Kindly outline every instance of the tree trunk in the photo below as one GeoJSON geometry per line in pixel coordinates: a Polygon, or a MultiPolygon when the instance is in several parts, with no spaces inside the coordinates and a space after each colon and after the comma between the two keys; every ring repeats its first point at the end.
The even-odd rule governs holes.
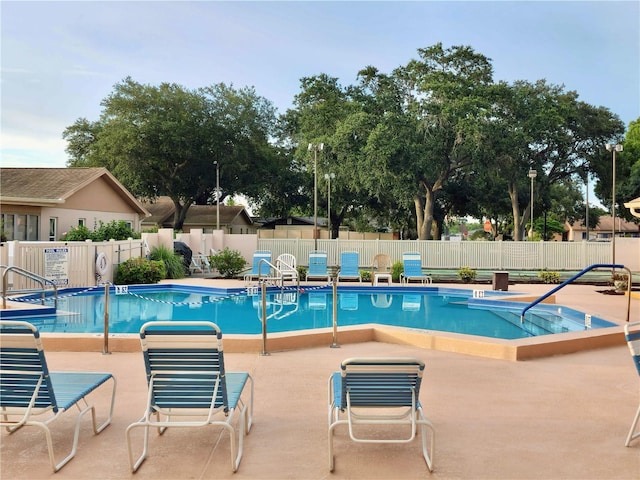
{"type": "Polygon", "coordinates": [[[524,238],[524,225],[526,221],[526,216],[529,209],[526,209],[522,219],[520,217],[520,212],[518,202],[517,188],[514,183],[510,183],[509,188],[509,194],[511,202],[512,209],[514,230],[513,235],[513,241],[522,241],[524,238]]]}
{"type": "Polygon", "coordinates": [[[433,210],[434,204],[434,194],[432,188],[425,188],[425,196],[424,209],[422,213],[421,211],[422,222],[421,226],[418,230],[419,240],[428,240],[432,239],[433,210]]]}

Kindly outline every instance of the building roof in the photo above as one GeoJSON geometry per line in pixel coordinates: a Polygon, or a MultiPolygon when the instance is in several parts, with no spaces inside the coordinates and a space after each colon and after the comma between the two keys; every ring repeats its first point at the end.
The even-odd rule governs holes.
{"type": "MultiPolygon", "coordinates": [[[[144,202],[143,204],[152,215],[142,220],[142,225],[164,225],[173,222],[173,216],[175,212],[175,207],[172,200],[166,196],[160,196],[150,202],[144,202]]],[[[191,205],[188,211],[184,224],[191,226],[212,226],[217,224],[217,207],[214,205],[191,205]]],[[[230,225],[240,217],[244,217],[244,223],[249,224],[253,223],[244,206],[230,206],[220,205],[220,225],[230,225]]]]}
{"type": "Polygon", "coordinates": [[[6,204],[40,206],[51,206],[64,204],[67,199],[93,182],[101,178],[115,190],[136,211],[144,216],[150,214],[142,205],[105,167],[81,167],[79,168],[0,168],[0,202],[6,204]]]}
{"type": "MultiPolygon", "coordinates": [[[[288,217],[272,218],[263,220],[263,228],[268,229],[274,229],[278,225],[283,225],[314,226],[314,217],[306,217],[290,216],[288,217]]],[[[327,224],[327,219],[324,217],[317,217],[317,224],[319,228],[322,227],[326,228],[327,224]]]]}
{"type": "MultiPolygon", "coordinates": [[[[640,225],[617,217],[615,227],[616,232],[627,232],[631,233],[640,231],[640,225]]],[[[594,228],[590,228],[590,230],[597,231],[609,232],[613,231],[612,216],[600,216],[598,225],[594,228]]],[[[579,231],[586,230],[583,224],[582,220],[576,220],[571,227],[574,231],[579,231]]]]}

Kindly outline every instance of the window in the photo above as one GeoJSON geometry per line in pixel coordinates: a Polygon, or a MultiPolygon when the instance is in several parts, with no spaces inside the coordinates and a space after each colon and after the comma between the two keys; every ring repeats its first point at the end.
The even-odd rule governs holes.
{"type": "Polygon", "coordinates": [[[27,215],[27,225],[26,240],[31,241],[39,241],[39,217],[36,215],[27,215]]]}
{"type": "Polygon", "coordinates": [[[53,217],[52,216],[49,220],[49,241],[56,241],[57,237],[57,218],[53,217]]]}
{"type": "Polygon", "coordinates": [[[79,218],[78,221],[78,227],[86,226],[86,219],[84,218],[79,218]]]}

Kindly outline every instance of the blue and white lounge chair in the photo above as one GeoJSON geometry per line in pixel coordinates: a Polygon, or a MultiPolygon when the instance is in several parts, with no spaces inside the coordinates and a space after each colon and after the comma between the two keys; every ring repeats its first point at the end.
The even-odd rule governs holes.
{"type": "Polygon", "coordinates": [[[334,470],[334,431],[338,425],[348,425],[350,440],[363,443],[409,443],[414,439],[419,427],[422,440],[422,452],[429,471],[433,470],[433,458],[435,431],[431,422],[424,417],[419,398],[420,388],[425,365],[422,361],[411,358],[353,358],[343,361],[339,372],[335,372],[329,379],[329,461],[330,471],[334,470]],[[392,426],[402,425],[409,427],[405,436],[377,438],[372,434],[362,436],[363,431],[356,432],[360,425],[392,426]],[[427,428],[431,433],[427,439],[427,428]]]}
{"type": "Polygon", "coordinates": [[[217,425],[224,427],[229,434],[231,446],[231,462],[234,473],[238,468],[243,452],[243,437],[251,428],[253,412],[253,380],[247,372],[226,373],[222,345],[222,335],[219,328],[214,323],[197,321],[187,322],[155,321],[142,325],[140,335],[147,377],[148,389],[147,405],[143,417],[127,428],[126,435],[131,471],[135,472],[147,456],[150,427],[156,427],[161,435],[168,427],[198,427],[217,425]],[[136,427],[144,427],[143,453],[134,461],[131,434],[136,427]],[[234,412],[240,410],[238,442],[233,424],[234,412]],[[248,405],[243,402],[241,396],[247,383],[250,383],[250,396],[248,405]],[[175,420],[181,417],[190,417],[184,421],[175,420]]]}
{"type": "MultiPolygon", "coordinates": [[[[640,322],[634,322],[636,323],[625,324],[624,331],[625,329],[625,336],[635,365],[639,376],[640,374],[640,322]]],[[[625,444],[628,448],[632,441],[640,437],[640,429],[635,431],[640,419],[640,405],[639,405],[627,437],[625,444]]]]}
{"type": "Polygon", "coordinates": [[[309,266],[307,274],[307,280],[320,279],[326,279],[326,281],[329,281],[329,276],[327,268],[327,251],[311,251],[309,255],[309,266]]]}
{"type": "Polygon", "coordinates": [[[416,252],[407,252],[403,254],[403,272],[401,275],[401,282],[406,285],[412,281],[420,281],[422,284],[427,283],[432,283],[432,280],[430,276],[426,275],[422,272],[422,262],[420,253],[416,252]]]}
{"type": "Polygon", "coordinates": [[[342,252],[340,256],[340,270],[338,276],[338,281],[343,280],[357,280],[362,283],[362,278],[359,271],[359,252],[342,252]]]}
{"type": "Polygon", "coordinates": [[[93,433],[97,434],[110,424],[112,418],[116,387],[116,379],[109,373],[77,372],[49,372],[38,329],[29,323],[20,321],[0,321],[0,426],[5,427],[8,432],[12,433],[24,426],[35,426],[44,431],[51,465],[54,472],[58,471],[74,457],[77,449],[81,421],[85,413],[91,412],[93,433]],[[71,452],[63,459],[57,463],[54,455],[52,437],[49,425],[74,406],[78,409],[71,452]],[[87,396],[108,381],[112,381],[111,402],[108,418],[101,424],[97,424],[94,404],[88,402],[87,396]]]}
{"type": "Polygon", "coordinates": [[[253,255],[252,266],[251,271],[244,275],[244,280],[247,285],[254,279],[258,280],[261,278],[270,276],[271,266],[271,251],[256,251],[253,255]]]}

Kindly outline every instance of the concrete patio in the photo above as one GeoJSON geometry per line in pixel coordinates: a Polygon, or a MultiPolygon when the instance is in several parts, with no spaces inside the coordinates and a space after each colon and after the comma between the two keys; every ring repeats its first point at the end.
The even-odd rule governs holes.
{"type": "MultiPolygon", "coordinates": [[[[271,353],[268,357],[253,353],[226,353],[227,370],[249,371],[255,380],[254,426],[245,440],[244,455],[238,471],[234,475],[230,465],[228,436],[215,427],[170,430],[161,437],[152,433],[149,456],[135,475],[129,471],[124,429],[142,415],[146,392],[144,369],[141,353],[46,352],[51,370],[111,371],[119,381],[114,422],[98,436],[92,436],[88,420],[84,422],[76,457],[56,475],[51,472],[43,435],[31,427],[10,435],[2,432],[0,475],[1,480],[50,478],[63,479],[179,479],[198,478],[269,479],[415,479],[640,479],[640,440],[625,448],[624,441],[640,399],[640,381],[625,344],[610,347],[519,362],[507,361],[379,342],[366,342],[271,353]],[[419,440],[407,445],[363,445],[350,442],[345,428],[336,435],[336,472],[328,472],[327,443],[327,379],[345,357],[368,356],[416,356],[427,364],[421,397],[426,414],[436,427],[435,470],[430,475],[420,453],[419,440]]],[[[556,299],[559,303],[596,314],[621,324],[626,313],[626,301],[620,297],[594,293],[603,287],[571,286],[556,299]]],[[[53,425],[54,441],[59,456],[70,446],[74,415],[67,415],[53,425]]],[[[548,285],[518,285],[510,288],[537,294],[550,290],[548,285]]],[[[640,319],[640,300],[633,298],[631,320],[640,319]]],[[[94,396],[103,413],[108,402],[107,393],[94,396]]],[[[208,283],[212,280],[191,279],[187,282],[208,283]]]]}

